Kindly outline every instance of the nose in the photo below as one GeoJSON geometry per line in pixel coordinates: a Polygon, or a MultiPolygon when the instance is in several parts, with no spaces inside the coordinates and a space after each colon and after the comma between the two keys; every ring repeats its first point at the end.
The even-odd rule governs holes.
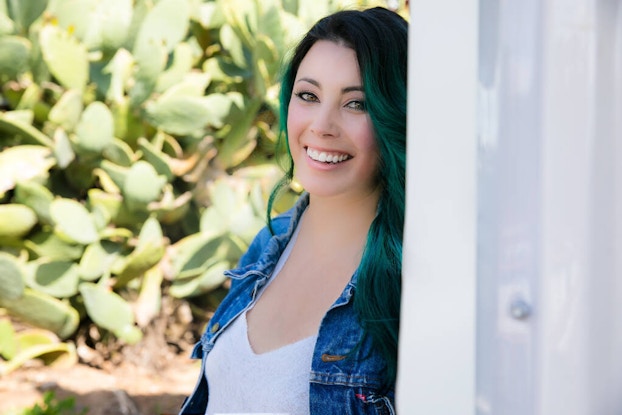
{"type": "Polygon", "coordinates": [[[335,137],[339,135],[339,125],[337,115],[333,109],[327,106],[323,106],[318,108],[311,123],[310,128],[311,132],[320,137],[335,137]]]}

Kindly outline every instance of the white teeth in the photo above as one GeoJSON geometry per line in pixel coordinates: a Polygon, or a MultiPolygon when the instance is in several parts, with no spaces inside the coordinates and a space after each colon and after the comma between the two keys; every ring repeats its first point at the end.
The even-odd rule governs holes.
{"type": "Polygon", "coordinates": [[[332,154],[324,152],[320,152],[311,148],[307,148],[307,153],[310,158],[317,161],[328,163],[331,163],[335,164],[346,160],[350,157],[345,154],[332,154]]]}

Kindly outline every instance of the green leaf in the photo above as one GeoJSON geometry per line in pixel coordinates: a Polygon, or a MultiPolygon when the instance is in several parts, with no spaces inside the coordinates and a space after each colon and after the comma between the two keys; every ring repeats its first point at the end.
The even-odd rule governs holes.
{"type": "Polygon", "coordinates": [[[203,28],[208,29],[217,29],[221,27],[225,22],[225,18],[220,7],[214,2],[201,3],[203,4],[198,5],[198,10],[193,14],[193,18],[199,22],[203,28]]]}
{"type": "Polygon", "coordinates": [[[249,138],[249,132],[254,124],[257,117],[257,113],[260,108],[262,103],[261,99],[253,99],[246,101],[242,107],[232,106],[231,114],[227,121],[231,128],[219,144],[218,160],[225,168],[236,166],[244,160],[254,148],[255,142],[249,138]]]}
{"type": "Polygon", "coordinates": [[[78,42],[77,39],[57,26],[47,25],[40,30],[40,41],[43,58],[53,76],[66,88],[83,91],[87,84],[89,71],[89,64],[87,51],[85,46],[78,42]]]}
{"type": "Polygon", "coordinates": [[[261,228],[265,226],[263,215],[259,216],[254,211],[250,198],[250,190],[248,186],[242,185],[240,181],[236,185],[229,182],[233,179],[220,179],[213,183],[210,189],[210,198],[213,203],[209,208],[205,210],[201,218],[201,231],[220,232],[226,231],[235,235],[241,238],[248,243],[261,228]]]}
{"type": "Polygon", "coordinates": [[[149,210],[154,213],[159,221],[163,224],[168,225],[176,223],[184,218],[190,209],[193,198],[192,192],[188,191],[176,197],[170,185],[164,188],[164,194],[161,200],[150,204],[149,210]]]}
{"type": "Polygon", "coordinates": [[[105,329],[110,331],[122,340],[130,344],[134,344],[140,340],[143,335],[135,325],[134,315],[130,304],[117,294],[93,283],[81,283],[79,289],[84,299],[84,303],[88,314],[97,325],[105,329]]]}
{"type": "MultiPolygon", "coordinates": [[[[195,57],[193,48],[187,43],[180,43],[175,47],[172,65],[160,75],[157,82],[156,89],[159,92],[164,92],[174,85],[182,81],[191,72],[194,62],[195,57]]],[[[203,91],[199,91],[200,94],[203,91]]]]}
{"type": "Polygon", "coordinates": [[[70,140],[65,131],[61,128],[56,128],[54,132],[53,141],[54,139],[54,147],[53,151],[56,158],[58,167],[62,169],[66,169],[75,159],[76,155],[73,149],[72,144],[70,140]]]}
{"type": "Polygon", "coordinates": [[[226,281],[225,271],[230,268],[230,263],[227,261],[220,261],[212,265],[212,266],[196,278],[180,280],[174,281],[170,288],[170,293],[173,297],[180,298],[186,298],[204,294],[212,291],[221,286],[226,281]]]}
{"type": "MultiPolygon", "coordinates": [[[[91,188],[88,192],[88,198],[93,210],[98,209],[102,209],[116,226],[123,226],[134,227],[136,223],[145,220],[147,216],[147,213],[142,211],[130,211],[124,202],[120,194],[107,193],[98,188],[91,188]]],[[[108,227],[105,231],[102,231],[102,238],[105,237],[103,233],[110,231],[108,227]]]]}
{"type": "Polygon", "coordinates": [[[15,331],[9,319],[4,318],[0,320],[0,354],[5,360],[9,360],[13,358],[17,351],[17,342],[16,338],[15,331]]]}
{"type": "Polygon", "coordinates": [[[19,32],[27,33],[30,26],[43,12],[48,4],[48,0],[30,0],[26,1],[22,0],[7,0],[9,6],[12,13],[13,20],[17,23],[19,32]]]}
{"type": "Polygon", "coordinates": [[[0,2],[0,36],[9,35],[15,32],[15,24],[13,20],[8,16],[8,12],[7,7],[5,2],[0,2]]]}
{"type": "Polygon", "coordinates": [[[47,178],[49,169],[55,164],[55,160],[51,157],[52,153],[51,149],[45,147],[33,145],[19,145],[21,146],[9,147],[0,153],[0,195],[9,190],[13,189],[18,182],[26,181],[37,178],[47,178]]]}
{"type": "Polygon", "coordinates": [[[59,101],[53,106],[48,116],[50,121],[58,125],[68,132],[72,132],[78,123],[83,110],[83,104],[81,91],[75,90],[67,90],[61,97],[59,101]]]}
{"type": "Polygon", "coordinates": [[[122,103],[125,98],[125,88],[127,81],[131,78],[133,69],[134,59],[130,52],[125,49],[118,49],[114,56],[103,70],[103,73],[111,75],[110,85],[106,94],[106,98],[111,101],[118,103],[122,103]]]}
{"type": "Polygon", "coordinates": [[[250,78],[254,73],[248,68],[241,68],[233,64],[231,60],[219,56],[217,57],[209,58],[204,63],[202,68],[205,73],[208,74],[213,81],[219,81],[228,84],[234,84],[243,82],[245,78],[250,78]]]}
{"type": "Polygon", "coordinates": [[[0,376],[8,374],[17,369],[30,360],[37,358],[43,360],[45,364],[50,364],[60,360],[66,361],[68,365],[77,363],[78,359],[75,347],[72,343],[44,343],[30,346],[16,354],[7,364],[2,366],[0,370],[0,376]]]}
{"type": "Polygon", "coordinates": [[[78,148],[89,152],[100,153],[113,142],[114,130],[114,122],[112,114],[106,105],[100,101],[95,101],[88,106],[84,111],[76,128],[76,144],[78,148]]]}
{"type": "Polygon", "coordinates": [[[84,246],[61,239],[52,232],[46,229],[40,232],[39,232],[24,242],[25,247],[33,254],[35,258],[46,258],[50,260],[75,260],[80,258],[84,250],[84,246]]]}
{"type": "Polygon", "coordinates": [[[11,255],[0,252],[0,298],[9,299],[9,300],[18,298],[22,296],[25,287],[24,280],[24,275],[17,259],[11,255]]]}
{"type": "Polygon", "coordinates": [[[100,164],[101,169],[107,174],[112,182],[119,188],[123,188],[126,180],[129,173],[129,166],[127,167],[111,162],[107,160],[103,160],[100,164]]]}
{"type": "Polygon", "coordinates": [[[161,0],[146,14],[138,32],[132,53],[138,65],[138,71],[135,84],[130,93],[132,107],[137,107],[147,99],[155,88],[158,77],[165,67],[168,55],[186,35],[189,25],[189,7],[186,0],[161,0]]]}
{"type": "Polygon", "coordinates": [[[135,43],[133,54],[136,56],[142,55],[142,49],[151,44],[163,45],[167,54],[173,51],[175,47],[185,37],[189,26],[190,10],[186,0],[160,0],[147,15],[143,21],[135,43]]]}
{"type": "Polygon", "coordinates": [[[166,182],[165,176],[160,176],[152,165],[145,161],[139,160],[130,167],[122,189],[123,193],[127,200],[133,207],[140,208],[145,207],[149,203],[156,200],[160,197],[163,187],[166,182]]]}
{"type": "Polygon", "coordinates": [[[75,332],[78,326],[79,320],[79,315],[77,311],[65,302],[57,299],[47,294],[33,290],[29,288],[25,288],[22,296],[16,299],[9,300],[0,298],[0,306],[8,309],[11,314],[34,326],[46,329],[55,333],[62,339],[66,338],[75,332]]]}
{"type": "Polygon", "coordinates": [[[62,238],[75,243],[87,245],[100,239],[94,222],[87,209],[79,202],[69,199],[61,198],[53,201],[50,206],[50,212],[56,226],[54,231],[62,238]]]}
{"type": "Polygon", "coordinates": [[[131,0],[99,0],[90,17],[90,24],[85,35],[84,43],[91,48],[107,50],[115,50],[122,46],[125,42],[129,33],[132,17],[133,8],[131,0]]]}
{"type": "Polygon", "coordinates": [[[53,142],[49,137],[31,125],[24,123],[18,119],[12,119],[9,115],[10,113],[0,114],[0,132],[2,132],[9,136],[14,135],[18,136],[24,140],[29,144],[37,144],[42,146],[53,147],[53,142]]]}
{"type": "Polygon", "coordinates": [[[118,262],[112,267],[112,271],[116,274],[117,281],[115,285],[117,287],[126,285],[129,281],[140,276],[146,272],[159,262],[163,256],[165,251],[164,246],[164,241],[161,227],[156,218],[149,218],[144,223],[139,234],[138,243],[136,247],[132,253],[118,262]]]}
{"type": "Polygon", "coordinates": [[[116,138],[114,138],[111,144],[104,149],[103,154],[106,159],[120,166],[125,167],[129,167],[135,160],[137,158],[133,150],[126,142],[116,138]]]}
{"type": "Polygon", "coordinates": [[[169,156],[161,152],[147,140],[141,137],[138,141],[139,147],[146,161],[152,165],[158,174],[167,178],[167,181],[171,181],[175,177],[168,162],[169,156]]]}
{"type": "Polygon", "coordinates": [[[46,261],[28,263],[28,268],[29,272],[25,273],[26,281],[30,287],[39,291],[50,295],[57,298],[68,298],[73,296],[78,293],[78,287],[79,279],[78,266],[75,262],[65,261],[46,261]]]}
{"type": "Polygon", "coordinates": [[[226,24],[221,27],[220,32],[220,39],[223,45],[224,49],[226,49],[232,57],[233,61],[238,67],[243,68],[247,67],[248,65],[243,44],[231,26],[226,24]]]}
{"type": "Polygon", "coordinates": [[[225,17],[227,21],[236,32],[244,44],[252,48],[254,35],[257,31],[257,21],[259,16],[257,2],[253,0],[218,0],[218,4],[222,9],[225,17]]]}
{"type": "Polygon", "coordinates": [[[0,39],[0,81],[4,83],[8,80],[15,79],[20,75],[28,71],[31,49],[31,44],[27,39],[15,36],[2,36],[0,39]]]}
{"type": "Polygon", "coordinates": [[[49,224],[51,223],[51,219],[49,211],[49,207],[54,198],[54,196],[48,188],[38,183],[31,181],[24,181],[17,184],[15,190],[15,202],[28,206],[34,210],[39,220],[44,223],[49,224]]]}
{"type": "Polygon", "coordinates": [[[50,20],[58,22],[58,26],[67,31],[71,31],[77,39],[83,40],[89,37],[89,31],[92,31],[93,21],[93,13],[96,8],[98,3],[101,3],[101,0],[50,0],[46,13],[50,20]]]}
{"type": "Polygon", "coordinates": [[[331,0],[316,0],[313,2],[298,1],[298,17],[303,23],[306,27],[310,27],[317,21],[321,18],[329,14],[331,10],[329,2],[331,0]]]}
{"type": "Polygon", "coordinates": [[[108,241],[100,241],[89,245],[85,250],[79,265],[79,273],[82,279],[86,281],[94,281],[109,271],[112,265],[119,256],[120,248],[118,245],[108,241]]]}
{"type": "Polygon", "coordinates": [[[229,113],[232,102],[230,98],[225,94],[214,93],[200,98],[189,96],[184,96],[174,95],[165,97],[161,97],[158,101],[149,103],[146,108],[147,112],[147,119],[160,129],[171,134],[184,135],[189,135],[202,129],[208,125],[218,128],[222,127],[224,119],[229,113]]]}
{"type": "Polygon", "coordinates": [[[20,332],[17,337],[18,347],[19,350],[23,350],[30,347],[38,345],[46,344],[51,344],[59,342],[57,336],[53,333],[45,330],[39,329],[28,329],[20,332]]]}
{"type": "Polygon", "coordinates": [[[30,208],[24,205],[18,204],[5,204],[0,206],[0,237],[17,238],[23,237],[25,235],[37,224],[38,219],[34,211],[30,208]]]}
{"type": "Polygon", "coordinates": [[[161,287],[164,277],[163,273],[160,267],[153,267],[145,273],[141,286],[140,292],[134,308],[136,320],[140,327],[146,327],[159,314],[161,309],[162,287],[161,287]]]}
{"type": "Polygon", "coordinates": [[[172,274],[175,280],[180,279],[196,277],[206,270],[215,256],[215,253],[221,245],[222,239],[218,233],[201,232],[189,235],[176,242],[171,248],[171,262],[172,274]]]}

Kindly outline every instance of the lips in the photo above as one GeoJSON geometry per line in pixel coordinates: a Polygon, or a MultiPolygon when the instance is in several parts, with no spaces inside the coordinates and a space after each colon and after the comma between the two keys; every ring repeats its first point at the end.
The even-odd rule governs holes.
{"type": "Polygon", "coordinates": [[[306,152],[309,157],[313,160],[324,163],[335,164],[343,162],[348,160],[353,157],[348,154],[337,152],[332,152],[320,151],[306,146],[306,152]]]}

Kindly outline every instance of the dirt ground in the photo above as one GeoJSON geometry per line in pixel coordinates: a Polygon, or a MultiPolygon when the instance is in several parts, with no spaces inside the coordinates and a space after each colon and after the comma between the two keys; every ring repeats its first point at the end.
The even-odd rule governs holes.
{"type": "Polygon", "coordinates": [[[36,403],[41,402],[44,390],[53,390],[58,400],[74,397],[77,414],[84,408],[88,409],[87,415],[170,415],[177,414],[183,399],[192,391],[200,369],[200,363],[182,355],[173,357],[163,368],[158,370],[142,368],[128,363],[108,370],[94,368],[84,364],[77,364],[67,368],[37,367],[24,367],[0,379],[0,414],[4,415],[18,408],[30,408],[36,403]]]}

